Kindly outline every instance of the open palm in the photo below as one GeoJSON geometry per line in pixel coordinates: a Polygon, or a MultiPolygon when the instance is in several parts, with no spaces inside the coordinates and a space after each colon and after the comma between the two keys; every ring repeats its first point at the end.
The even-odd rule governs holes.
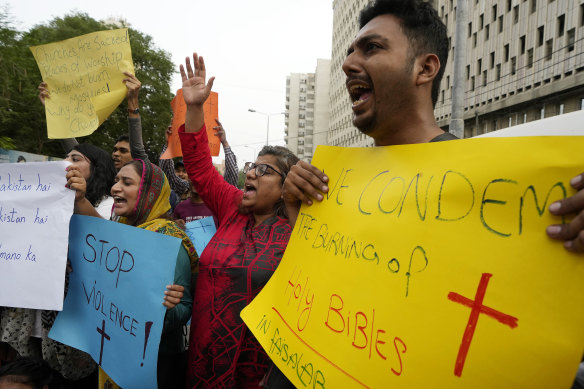
{"type": "Polygon", "coordinates": [[[214,80],[214,76],[210,78],[207,84],[205,84],[206,78],[206,73],[204,60],[202,56],[200,57],[195,53],[193,53],[194,72],[188,56],[186,59],[186,71],[184,66],[180,64],[180,71],[183,84],[182,85],[182,89],[184,100],[187,105],[202,105],[208,97],[211,91],[214,80]]]}

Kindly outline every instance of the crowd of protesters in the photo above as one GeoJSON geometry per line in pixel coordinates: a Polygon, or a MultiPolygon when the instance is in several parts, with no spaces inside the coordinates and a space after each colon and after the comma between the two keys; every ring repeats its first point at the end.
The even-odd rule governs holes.
{"type": "MultiPolygon", "coordinates": [[[[281,146],[264,146],[254,162],[244,164],[245,182],[242,190],[237,188],[237,163],[220,121],[214,129],[224,148],[226,167],[223,178],[213,166],[202,108],[212,89],[214,78],[207,80],[205,61],[195,53],[180,68],[182,91],[187,108],[185,123],[178,130],[183,152],[183,160],[162,159],[165,148],[156,164],[149,160],[144,148],[139,107],[140,82],[133,74],[125,73],[128,109],[128,133],[118,137],[111,154],[94,146],[67,139],[62,141],[70,165],[65,173],[68,187],[75,192],[74,213],[97,217],[180,238],[182,245],[176,263],[174,281],[160,298],[166,308],[163,334],[159,347],[157,376],[159,388],[284,388],[293,386],[273,364],[240,317],[240,312],[262,289],[276,269],[284,253],[301,204],[322,200],[328,189],[328,179],[324,173],[281,146]],[[217,230],[204,251],[197,253],[184,230],[185,222],[213,216],[217,230]],[[181,340],[183,326],[191,319],[188,347],[181,340]]],[[[433,115],[433,108],[448,54],[446,28],[431,4],[418,0],[378,0],[361,11],[360,31],[350,47],[343,66],[353,110],[354,126],[375,140],[377,146],[443,141],[456,138],[438,128],[433,115]]],[[[0,307],[0,383],[16,383],[33,388],[94,388],[98,386],[98,366],[88,354],[50,339],[47,335],[58,312],[16,308],[0,307]]],[[[578,215],[569,224],[548,226],[547,235],[562,242],[568,251],[584,252],[584,214],[584,190],[549,209],[556,215],[578,215]]],[[[39,98],[43,104],[51,96],[47,84],[40,83],[39,98]]],[[[584,188],[584,181],[580,175],[572,183],[577,190],[584,188]]]]}

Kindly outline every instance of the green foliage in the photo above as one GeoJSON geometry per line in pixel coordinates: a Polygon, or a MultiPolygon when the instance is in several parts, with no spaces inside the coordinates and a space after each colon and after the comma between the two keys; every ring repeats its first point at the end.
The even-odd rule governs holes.
{"type": "Polygon", "coordinates": [[[0,148],[10,150],[10,149],[14,149],[14,143],[12,139],[8,137],[2,136],[0,136],[0,148]]]}
{"type": "Polygon", "coordinates": [[[242,171],[244,170],[239,170],[238,173],[238,179],[237,186],[239,189],[243,189],[246,177],[246,174],[242,171]]]}
{"type": "MultiPolygon", "coordinates": [[[[61,156],[64,152],[57,141],[47,139],[46,122],[44,108],[39,101],[37,88],[41,81],[41,76],[33,56],[28,47],[59,41],[101,30],[120,28],[125,26],[107,24],[93,19],[86,14],[80,13],[57,17],[45,25],[39,25],[22,34],[12,28],[8,16],[4,13],[0,13],[0,133],[14,140],[16,149],[34,153],[56,156],[61,156]]],[[[172,116],[170,105],[173,96],[170,91],[170,83],[174,67],[168,53],[155,47],[151,37],[129,27],[130,44],[137,77],[142,83],[140,94],[140,107],[145,147],[151,161],[157,161],[159,153],[165,141],[164,132],[172,116]]],[[[91,135],[77,140],[81,142],[88,142],[100,147],[109,152],[118,136],[127,133],[128,124],[127,103],[123,102],[101,126],[91,135]]]]}

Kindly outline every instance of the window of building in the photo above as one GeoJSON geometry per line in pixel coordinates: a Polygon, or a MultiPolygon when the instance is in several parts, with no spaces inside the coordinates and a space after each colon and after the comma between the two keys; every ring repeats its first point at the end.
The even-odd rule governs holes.
{"type": "Polygon", "coordinates": [[[484,14],[481,14],[479,17],[479,30],[482,30],[484,27],[484,14]]]}
{"type": "Polygon", "coordinates": [[[580,26],[584,26],[584,4],[581,4],[580,7],[580,26]]]}
{"type": "Polygon", "coordinates": [[[475,33],[477,32],[473,33],[473,47],[475,47],[476,49],[477,41],[477,33],[475,33]]]}
{"type": "Polygon", "coordinates": [[[584,98],[582,98],[581,101],[581,108],[579,109],[584,110],[584,98]]]}
{"type": "Polygon", "coordinates": [[[485,86],[487,85],[487,70],[484,70],[483,73],[482,85],[485,86]]]}
{"type": "Polygon", "coordinates": [[[543,45],[544,41],[544,26],[539,26],[537,32],[538,30],[538,47],[543,45]]]}
{"type": "Polygon", "coordinates": [[[485,40],[486,42],[489,38],[490,32],[490,25],[487,25],[485,28],[485,40]]]}
{"type": "Polygon", "coordinates": [[[550,40],[546,41],[545,52],[545,59],[547,60],[551,60],[553,52],[553,39],[548,39],[550,40]]]}
{"type": "Polygon", "coordinates": [[[533,13],[536,11],[537,7],[537,1],[535,0],[530,0],[530,12],[533,13]]]}
{"type": "Polygon", "coordinates": [[[518,5],[513,8],[513,22],[514,24],[518,23],[519,17],[519,7],[518,5]]]}
{"type": "Polygon", "coordinates": [[[557,32],[557,36],[560,37],[564,35],[565,23],[565,15],[560,15],[557,19],[557,26],[558,28],[557,32]]]}
{"type": "Polygon", "coordinates": [[[511,11],[512,0],[511,2],[511,0],[507,0],[506,3],[507,9],[506,7],[507,11],[507,12],[511,11]]]}
{"type": "Polygon", "coordinates": [[[511,127],[513,125],[513,121],[511,115],[508,119],[508,127],[511,127]]]}
{"type": "Polygon", "coordinates": [[[441,92],[441,103],[444,104],[444,95],[445,93],[443,89],[441,92]]]}
{"type": "Polygon", "coordinates": [[[527,68],[532,68],[533,66],[533,56],[534,52],[533,49],[529,49],[527,52],[527,68]]]}
{"type": "Polygon", "coordinates": [[[447,84],[446,89],[450,89],[450,77],[448,74],[446,78],[447,84]]]}
{"type": "Polygon", "coordinates": [[[526,36],[524,35],[520,37],[520,54],[525,54],[526,46],[526,36]]]}
{"type": "Polygon", "coordinates": [[[470,38],[472,35],[472,23],[471,21],[468,25],[468,37],[470,38]]]}
{"type": "Polygon", "coordinates": [[[467,65],[466,68],[466,77],[468,81],[470,78],[470,65],[467,65]]]}
{"type": "Polygon", "coordinates": [[[498,19],[499,33],[501,33],[503,32],[504,22],[504,18],[503,20],[504,16],[502,14],[498,19]]]}
{"type": "Polygon", "coordinates": [[[490,55],[490,68],[492,69],[494,67],[495,63],[495,52],[491,52],[490,55]]]}
{"type": "Polygon", "coordinates": [[[516,58],[515,56],[511,58],[511,74],[514,75],[516,74],[516,58]]]}
{"type": "Polygon", "coordinates": [[[560,115],[564,114],[564,111],[565,107],[563,103],[559,105],[559,107],[558,114],[560,115]]]}
{"type": "Polygon", "coordinates": [[[450,15],[446,14],[445,17],[444,23],[447,27],[448,25],[448,16],[450,15]]]}
{"type": "Polygon", "coordinates": [[[477,64],[477,70],[476,74],[480,75],[480,74],[482,71],[482,59],[478,59],[477,64]]]}
{"type": "Polygon", "coordinates": [[[523,123],[527,123],[527,113],[523,113],[523,123]]]}
{"type": "Polygon", "coordinates": [[[495,4],[494,6],[493,4],[492,11],[492,20],[493,22],[496,21],[497,17],[497,4],[495,4]]]}
{"type": "Polygon", "coordinates": [[[509,44],[505,44],[507,45],[504,45],[504,62],[507,62],[509,59],[509,44]]]}
{"type": "Polygon", "coordinates": [[[574,50],[575,38],[575,28],[571,29],[567,32],[567,43],[566,48],[567,46],[567,51],[570,52],[574,50]]]}
{"type": "Polygon", "coordinates": [[[475,89],[475,76],[472,76],[471,79],[471,91],[474,91],[475,89]]]}
{"type": "Polygon", "coordinates": [[[540,110],[540,119],[544,119],[545,117],[545,106],[543,106],[540,110]]]}
{"type": "Polygon", "coordinates": [[[501,77],[501,64],[497,64],[496,69],[496,81],[499,81],[501,77]]]}

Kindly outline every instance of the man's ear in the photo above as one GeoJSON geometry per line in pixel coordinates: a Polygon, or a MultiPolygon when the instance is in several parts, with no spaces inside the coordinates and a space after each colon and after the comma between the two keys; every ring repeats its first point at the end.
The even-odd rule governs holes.
{"type": "Polygon", "coordinates": [[[416,68],[418,72],[416,80],[416,85],[420,86],[427,83],[431,84],[438,73],[441,65],[437,55],[429,53],[429,54],[420,55],[416,59],[416,68]]]}

